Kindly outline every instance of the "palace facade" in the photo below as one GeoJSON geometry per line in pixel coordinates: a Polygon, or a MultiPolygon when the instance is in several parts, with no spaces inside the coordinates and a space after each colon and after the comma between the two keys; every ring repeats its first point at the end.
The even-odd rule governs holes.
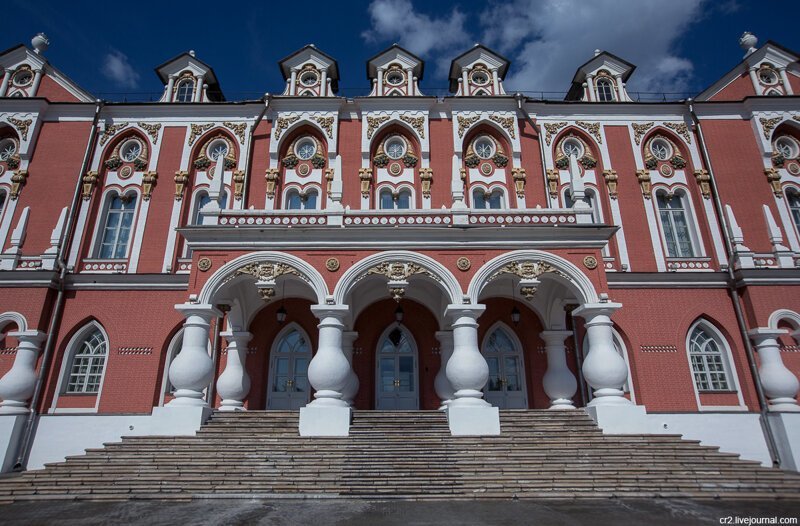
{"type": "Polygon", "coordinates": [[[281,60],[283,91],[257,100],[227,100],[213,68],[190,51],[155,68],[164,88],[160,101],[138,103],[97,101],[47,60],[44,35],[0,53],[0,454],[5,472],[18,465],[35,468],[126,435],[193,434],[212,410],[299,410],[301,436],[347,436],[353,410],[446,410],[451,433],[458,435],[500,434],[499,408],[586,410],[606,433],[678,433],[764,463],[795,470],[800,463],[800,345],[800,55],[772,41],[760,46],[748,33],[740,41],[746,55],[731,71],[693,99],[671,102],[635,102],[625,87],[636,66],[600,50],[577,70],[565,100],[536,100],[504,90],[509,60],[479,44],[451,61],[448,97],[428,97],[420,87],[425,63],[396,44],[367,61],[368,96],[340,97],[337,61],[311,44],[281,60]]]}

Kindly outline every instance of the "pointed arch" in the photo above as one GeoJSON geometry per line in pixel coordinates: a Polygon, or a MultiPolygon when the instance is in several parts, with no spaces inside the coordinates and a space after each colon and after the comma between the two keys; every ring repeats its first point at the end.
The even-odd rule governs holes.
{"type": "MultiPolygon", "coordinates": [[[[271,140],[269,150],[271,157],[276,158],[280,152],[285,151],[287,140],[290,144],[293,139],[300,133],[299,128],[307,127],[313,130],[324,144],[326,153],[335,151],[335,146],[333,138],[328,136],[326,130],[313,118],[312,114],[308,113],[297,114],[295,113],[287,113],[275,118],[273,122],[273,138],[278,134],[277,140],[271,140]],[[299,118],[280,131],[276,126],[281,119],[294,117],[298,116],[299,118]]],[[[333,114],[334,120],[331,130],[335,130],[338,118],[333,114]]]]}
{"type": "Polygon", "coordinates": [[[270,346],[267,362],[267,378],[265,408],[270,409],[296,409],[310,401],[311,389],[308,379],[308,366],[313,356],[312,341],[301,325],[295,322],[290,322],[276,334],[270,346]],[[304,393],[302,396],[296,393],[304,393]]]}
{"type": "MultiPolygon", "coordinates": [[[[370,155],[373,155],[378,144],[389,134],[394,130],[401,130],[403,134],[411,138],[418,148],[420,153],[426,153],[428,144],[424,137],[412,126],[407,122],[400,118],[401,113],[393,112],[386,121],[379,123],[377,127],[372,130],[371,136],[367,137],[367,144],[370,155]]],[[[387,115],[383,113],[377,113],[378,116],[387,115]]],[[[422,124],[427,127],[427,121],[422,124]]]]}
{"type": "Polygon", "coordinates": [[[480,345],[480,349],[489,366],[489,379],[484,389],[487,393],[487,401],[493,404],[497,403],[501,404],[501,409],[524,409],[529,407],[530,402],[528,398],[527,377],[524,348],[516,332],[503,321],[498,320],[487,329],[480,345]],[[492,401],[492,391],[503,394],[497,397],[495,402],[492,401]]]}
{"type": "Polygon", "coordinates": [[[101,398],[105,375],[110,355],[110,340],[108,334],[102,324],[94,318],[90,318],[88,322],[78,326],[64,348],[58,380],[51,405],[50,412],[74,412],[76,410],[58,409],[58,401],[61,396],[72,394],[90,394],[95,396],[95,403],[93,408],[80,408],[78,412],[97,412],[101,398]]]}
{"type": "Polygon", "coordinates": [[[745,407],[742,391],[730,342],[724,331],[719,328],[715,322],[705,316],[699,316],[689,327],[686,334],[685,347],[692,384],[695,394],[698,410],[708,410],[713,408],[702,405],[701,394],[708,393],[736,393],[740,407],[745,407]]]}
{"type": "Polygon", "coordinates": [[[401,323],[393,322],[386,327],[378,339],[375,351],[375,406],[376,410],[387,409],[398,409],[402,410],[419,409],[420,400],[419,349],[411,331],[401,323]],[[392,386],[387,383],[389,371],[387,366],[390,362],[392,366],[391,373],[395,382],[392,386]],[[395,394],[389,399],[384,399],[382,404],[382,395],[388,392],[395,394]],[[408,356],[413,361],[409,372],[408,364],[408,356]]]}

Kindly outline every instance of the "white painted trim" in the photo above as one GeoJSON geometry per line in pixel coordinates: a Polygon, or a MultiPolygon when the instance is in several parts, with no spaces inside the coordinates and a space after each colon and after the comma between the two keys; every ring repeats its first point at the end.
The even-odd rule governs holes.
{"type": "Polygon", "coordinates": [[[179,235],[176,230],[179,222],[182,209],[183,199],[179,200],[173,200],[173,204],[171,213],[163,264],[162,265],[162,273],[166,273],[177,269],[172,269],[172,263],[175,258],[175,252],[179,235]]]}
{"type": "Polygon", "coordinates": [[[6,242],[19,199],[10,199],[10,188],[5,186],[0,187],[0,192],[4,193],[6,198],[5,203],[2,210],[0,210],[0,251],[1,253],[6,242]]]}
{"type": "MultiPolygon", "coordinates": [[[[97,413],[104,385],[105,375],[107,371],[111,357],[111,343],[108,334],[102,325],[94,319],[79,329],[70,339],[65,349],[63,357],[56,387],[49,413],[66,412],[97,413]],[[106,344],[106,355],[99,388],[95,395],[96,399],[94,408],[57,408],[58,401],[66,386],[65,381],[70,372],[73,358],[84,338],[95,329],[98,329],[104,337],[106,344]]],[[[76,394],[76,396],[87,396],[82,394],[76,394]]]]}
{"type": "Polygon", "coordinates": [[[796,330],[800,329],[800,314],[789,309],[779,309],[770,314],[768,323],[768,327],[772,329],[778,329],[778,324],[780,321],[787,320],[794,326],[796,330]]]}
{"type": "MultiPolygon", "coordinates": [[[[119,262],[128,261],[128,273],[135,273],[135,267],[131,270],[132,248],[134,241],[138,239],[140,245],[144,227],[144,222],[141,222],[139,217],[140,205],[142,202],[141,190],[137,187],[130,185],[122,188],[115,186],[107,187],[102,194],[100,204],[100,209],[93,228],[89,253],[89,258],[96,258],[98,255],[100,241],[99,237],[104,229],[112,194],[123,196],[132,192],[136,194],[137,203],[134,212],[134,219],[132,224],[137,226],[131,232],[131,237],[126,248],[126,254],[125,258],[119,258],[119,262]]],[[[77,247],[80,241],[76,239],[76,244],[72,247],[77,247]]],[[[86,202],[88,207],[90,200],[86,202]]]]}
{"type": "Polygon", "coordinates": [[[17,326],[17,332],[24,332],[28,330],[28,324],[26,318],[21,314],[17,312],[9,311],[0,314],[0,330],[4,329],[8,324],[13,323],[17,326]]]}
{"type": "Polygon", "coordinates": [[[784,196],[780,197],[773,195],[773,198],[776,205],[783,228],[790,248],[795,252],[800,252],[800,233],[791,216],[788,203],[787,191],[790,187],[794,189],[800,194],[800,185],[790,183],[783,186],[782,191],[784,196]]]}
{"type": "Polygon", "coordinates": [[[695,321],[689,328],[686,333],[685,340],[685,354],[688,364],[691,383],[694,391],[698,411],[748,411],[744,402],[738,374],[729,344],[722,334],[713,324],[702,318],[695,321]],[[694,376],[694,370],[691,363],[690,344],[691,336],[695,329],[700,326],[711,334],[721,348],[722,354],[723,365],[726,369],[729,380],[738,397],[739,406],[703,406],[700,399],[700,394],[694,376]]]}

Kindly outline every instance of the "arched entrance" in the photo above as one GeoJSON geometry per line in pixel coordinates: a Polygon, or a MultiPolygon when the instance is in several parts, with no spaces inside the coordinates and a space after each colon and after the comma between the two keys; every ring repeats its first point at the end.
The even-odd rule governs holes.
{"type": "Polygon", "coordinates": [[[395,324],[387,329],[379,340],[378,346],[376,350],[376,410],[415,410],[419,408],[418,358],[416,345],[409,331],[399,324],[395,324]]]}
{"type": "Polygon", "coordinates": [[[521,347],[511,331],[499,324],[497,324],[488,331],[481,350],[489,366],[489,378],[484,389],[486,401],[493,405],[502,409],[526,409],[528,405],[525,381],[525,371],[521,347]]]}
{"type": "Polygon", "coordinates": [[[297,324],[291,324],[277,336],[270,353],[266,408],[273,410],[295,410],[306,405],[310,400],[311,389],[308,379],[308,366],[312,358],[312,351],[309,338],[297,324]]]}

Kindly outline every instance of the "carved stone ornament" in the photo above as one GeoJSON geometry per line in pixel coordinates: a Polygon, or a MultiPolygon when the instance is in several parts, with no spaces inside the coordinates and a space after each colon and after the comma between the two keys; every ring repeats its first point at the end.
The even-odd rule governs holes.
{"type": "Polygon", "coordinates": [[[544,127],[546,132],[545,137],[546,144],[550,145],[553,137],[557,134],[559,130],[567,126],[567,122],[557,122],[553,123],[544,123],[544,127]]]}
{"type": "Polygon", "coordinates": [[[594,137],[598,144],[602,144],[602,137],[600,133],[600,124],[596,122],[576,121],[575,124],[588,132],[594,137]]]}
{"type": "Polygon", "coordinates": [[[234,197],[236,201],[241,200],[243,196],[243,192],[245,175],[243,170],[235,170],[232,175],[234,186],[234,197]]]}
{"type": "Polygon", "coordinates": [[[397,282],[405,281],[411,276],[417,274],[424,274],[431,275],[428,271],[419,265],[414,263],[406,262],[384,262],[372,267],[365,272],[364,276],[376,274],[386,276],[390,281],[397,282]]]}
{"type": "Polygon", "coordinates": [[[371,139],[374,133],[380,126],[382,124],[390,119],[390,115],[382,115],[380,116],[367,116],[367,138],[371,139]]]}
{"type": "Polygon", "coordinates": [[[32,119],[19,119],[12,117],[8,117],[7,120],[17,129],[20,134],[23,141],[27,141],[29,129],[33,121],[32,119]]]}
{"type": "Polygon", "coordinates": [[[296,276],[304,281],[309,282],[309,279],[297,269],[285,263],[273,263],[268,262],[264,263],[251,263],[237,269],[224,280],[223,284],[228,282],[241,275],[249,275],[255,278],[259,284],[270,284],[274,285],[276,278],[283,275],[292,275],[296,276]]]}
{"type": "Polygon", "coordinates": [[[765,139],[769,140],[772,134],[773,129],[784,119],[782,117],[768,118],[763,117],[759,119],[762,126],[763,132],[765,139]]]}
{"type": "Polygon", "coordinates": [[[181,201],[182,199],[184,190],[189,179],[187,171],[176,171],[174,178],[175,186],[175,201],[181,201]]]}
{"type": "Polygon", "coordinates": [[[413,117],[408,114],[402,114],[399,118],[403,121],[411,125],[413,129],[417,132],[420,138],[425,139],[425,128],[424,126],[425,120],[424,116],[413,117]]]}
{"type": "Polygon", "coordinates": [[[519,261],[510,263],[497,270],[487,281],[491,281],[502,274],[511,274],[516,276],[523,280],[534,280],[543,274],[548,273],[552,273],[566,277],[563,273],[549,264],[544,262],[527,260],[528,261],[519,261]]]}
{"type": "Polygon", "coordinates": [[[651,183],[651,179],[650,175],[649,170],[643,169],[641,170],[637,170],[636,175],[642,191],[643,196],[647,199],[652,199],[651,183]]]}
{"type": "Polygon", "coordinates": [[[201,272],[206,272],[211,269],[212,265],[212,261],[211,259],[207,257],[203,257],[198,260],[197,267],[201,272]]]}
{"type": "Polygon", "coordinates": [[[93,190],[98,180],[98,171],[89,171],[82,177],[82,196],[83,200],[88,200],[91,198],[93,190]]]}
{"type": "Polygon", "coordinates": [[[100,138],[99,143],[101,147],[106,144],[110,138],[114,136],[118,131],[126,127],[129,124],[126,122],[124,123],[114,124],[106,126],[100,138]]]}
{"type": "Polygon", "coordinates": [[[422,193],[424,198],[429,198],[431,194],[431,186],[433,178],[433,172],[431,168],[422,168],[419,170],[419,174],[421,182],[421,187],[422,193]]]}
{"type": "Polygon", "coordinates": [[[457,259],[456,265],[459,270],[463,272],[468,271],[471,267],[471,262],[469,258],[465,257],[461,257],[457,259]]]}
{"type": "Polygon", "coordinates": [[[190,124],[190,134],[188,138],[188,144],[189,146],[193,145],[196,139],[205,132],[213,127],[213,123],[208,123],[206,124],[190,124]]]}
{"type": "Polygon", "coordinates": [[[372,178],[372,170],[369,168],[360,168],[359,170],[360,188],[362,197],[366,198],[369,197],[370,189],[372,178]]]}
{"type": "Polygon", "coordinates": [[[156,171],[148,171],[143,174],[142,183],[142,196],[144,201],[149,201],[152,194],[152,191],[156,184],[158,176],[156,171]]]}
{"type": "Polygon", "coordinates": [[[273,199],[275,196],[277,183],[279,174],[279,170],[276,168],[268,168],[265,173],[266,185],[266,195],[269,199],[273,199]]]}
{"type": "Polygon", "coordinates": [[[468,117],[460,115],[457,116],[458,130],[458,134],[459,138],[462,138],[467,129],[479,120],[481,116],[476,116],[468,117]]]}
{"type": "Polygon", "coordinates": [[[499,124],[508,132],[512,139],[516,139],[515,132],[515,120],[513,116],[509,116],[505,117],[495,114],[490,114],[489,119],[499,124]]]}
{"type": "Polygon", "coordinates": [[[702,194],[704,198],[708,199],[711,197],[711,193],[710,176],[708,171],[703,169],[704,170],[695,170],[694,173],[695,178],[700,188],[702,194]]]}
{"type": "Polygon", "coordinates": [[[151,124],[143,122],[138,122],[138,126],[147,132],[150,137],[153,144],[156,144],[158,137],[159,132],[163,124],[159,123],[151,124]]]}
{"type": "Polygon", "coordinates": [[[640,145],[642,137],[646,134],[648,130],[654,126],[654,122],[649,122],[640,124],[636,123],[631,123],[634,131],[634,139],[636,144],[640,145]]]}
{"type": "Polygon", "coordinates": [[[617,190],[617,186],[618,176],[616,170],[604,170],[603,174],[609,194],[610,199],[617,199],[618,195],[617,190]]]}
{"type": "Polygon", "coordinates": [[[330,196],[331,191],[332,183],[334,179],[334,175],[335,171],[334,168],[326,168],[324,171],[325,178],[327,185],[327,192],[330,196]]]}
{"type": "Polygon", "coordinates": [[[519,292],[525,299],[529,301],[533,299],[535,295],[538,290],[538,286],[534,285],[524,285],[519,288],[519,292]]]}
{"type": "Polygon", "coordinates": [[[279,139],[284,130],[285,130],[295,122],[300,119],[300,116],[294,115],[296,116],[279,117],[275,126],[275,140],[279,139]]]}
{"type": "Polygon", "coordinates": [[[689,129],[686,123],[682,122],[678,123],[668,122],[663,123],[664,126],[673,130],[677,133],[689,144],[691,144],[691,134],[689,129]]]}
{"type": "Polygon", "coordinates": [[[25,185],[28,177],[28,170],[17,170],[11,178],[12,184],[10,195],[11,200],[16,200],[20,194],[21,190],[25,185]]]}
{"type": "Polygon", "coordinates": [[[558,169],[547,169],[547,179],[550,196],[554,199],[558,197],[558,188],[560,180],[559,173],[558,169]]]}
{"type": "Polygon", "coordinates": [[[336,272],[340,267],[340,263],[338,259],[334,257],[327,259],[325,265],[326,265],[326,269],[331,272],[336,272]]]}
{"type": "Polygon", "coordinates": [[[513,168],[512,171],[512,178],[514,182],[517,197],[522,198],[524,197],[525,186],[526,182],[526,172],[524,168],[513,168]]]}
{"type": "Polygon", "coordinates": [[[781,177],[779,171],[774,168],[768,168],[764,170],[764,172],[768,181],[772,187],[773,192],[776,197],[782,198],[781,177]]]}
{"type": "Polygon", "coordinates": [[[586,268],[590,270],[594,270],[598,266],[598,262],[595,256],[587,256],[583,259],[583,263],[586,268]]]}
{"type": "Polygon", "coordinates": [[[236,135],[240,143],[240,144],[244,144],[246,127],[246,123],[235,123],[226,121],[222,123],[222,124],[236,135]]]}
{"type": "Polygon", "coordinates": [[[334,116],[313,116],[312,119],[320,125],[320,126],[325,132],[328,138],[333,139],[333,128],[334,116]]]}

